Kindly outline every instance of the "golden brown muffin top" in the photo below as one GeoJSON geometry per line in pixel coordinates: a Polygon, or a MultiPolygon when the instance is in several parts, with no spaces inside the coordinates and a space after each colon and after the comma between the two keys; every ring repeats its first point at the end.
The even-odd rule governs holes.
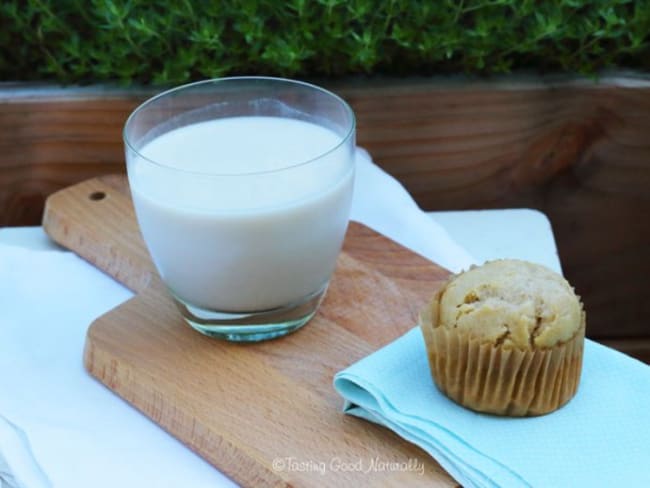
{"type": "Polygon", "coordinates": [[[543,266],[519,260],[508,259],[488,262],[451,278],[439,296],[438,323],[433,325],[457,329],[488,342],[519,349],[548,348],[567,341],[575,335],[582,323],[582,306],[571,285],[560,275],[543,266]]]}

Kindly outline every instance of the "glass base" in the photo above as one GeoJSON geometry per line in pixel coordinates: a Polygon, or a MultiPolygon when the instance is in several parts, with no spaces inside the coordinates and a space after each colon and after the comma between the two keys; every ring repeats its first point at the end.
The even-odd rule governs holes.
{"type": "Polygon", "coordinates": [[[200,308],[190,304],[172,294],[174,300],[186,322],[193,328],[204,335],[233,342],[257,342],[282,337],[302,327],[314,316],[325,294],[327,287],[327,283],[323,288],[295,303],[282,307],[265,311],[245,313],[227,312],[221,312],[200,308]]]}

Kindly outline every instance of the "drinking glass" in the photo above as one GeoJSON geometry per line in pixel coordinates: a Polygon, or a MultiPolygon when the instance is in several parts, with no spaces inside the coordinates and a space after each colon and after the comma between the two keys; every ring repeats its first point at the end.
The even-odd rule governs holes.
{"type": "Polygon", "coordinates": [[[293,80],[264,77],[237,77],[202,81],[170,89],[146,101],[131,114],[124,127],[124,140],[129,184],[140,229],[155,266],[187,323],[203,334],[232,341],[257,341],[280,337],[301,327],[314,315],[326,291],[339,254],[348,222],[354,178],[355,124],[354,112],[342,98],[315,85],[293,80]]]}

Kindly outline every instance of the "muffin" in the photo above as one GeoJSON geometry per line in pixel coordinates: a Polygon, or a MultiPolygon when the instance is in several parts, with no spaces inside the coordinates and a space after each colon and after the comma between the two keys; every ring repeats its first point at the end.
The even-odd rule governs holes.
{"type": "Polygon", "coordinates": [[[496,260],[453,276],[437,291],[420,316],[420,324],[426,345],[431,373],[437,387],[452,400],[472,410],[506,416],[530,416],[546,414],[559,408],[571,399],[577,390],[581,372],[586,317],[580,300],[569,283],[560,275],[542,266],[519,260],[496,260]]]}

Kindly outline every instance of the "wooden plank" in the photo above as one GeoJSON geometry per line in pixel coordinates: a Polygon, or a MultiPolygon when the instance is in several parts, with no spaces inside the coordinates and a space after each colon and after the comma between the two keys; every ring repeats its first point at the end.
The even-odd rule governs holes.
{"type": "Polygon", "coordinates": [[[57,193],[48,199],[43,225],[50,236],[138,292],[137,296],[96,320],[89,329],[83,363],[92,375],[239,483],[250,486],[456,486],[453,480],[425,453],[388,430],[342,414],[342,400],[332,388],[333,374],[414,327],[418,312],[449,272],[359,224],[351,224],[328,294],[315,318],[299,331],[279,340],[247,345],[229,343],[205,337],[187,326],[154,272],[136,225],[124,177],[91,180],[57,193]],[[414,462],[424,470],[386,471],[369,469],[373,459],[385,462],[414,462]],[[278,468],[276,459],[293,461],[312,468],[298,469],[278,468]],[[337,470],[341,462],[351,466],[360,460],[366,469],[337,470]]]}
{"type": "MultiPolygon", "coordinates": [[[[565,273],[582,296],[590,313],[589,338],[650,337],[650,302],[645,297],[650,266],[650,131],[650,80],[649,76],[625,77],[604,77],[598,84],[590,80],[524,81],[509,83],[464,83],[417,80],[329,83],[331,87],[350,101],[358,117],[358,140],[385,169],[401,180],[423,208],[436,210],[474,208],[533,207],[547,213],[553,225],[565,273]]],[[[65,90],[0,88],[0,225],[38,224],[46,194],[93,176],[123,169],[121,129],[128,113],[152,92],[95,88],[65,90]]]]}

